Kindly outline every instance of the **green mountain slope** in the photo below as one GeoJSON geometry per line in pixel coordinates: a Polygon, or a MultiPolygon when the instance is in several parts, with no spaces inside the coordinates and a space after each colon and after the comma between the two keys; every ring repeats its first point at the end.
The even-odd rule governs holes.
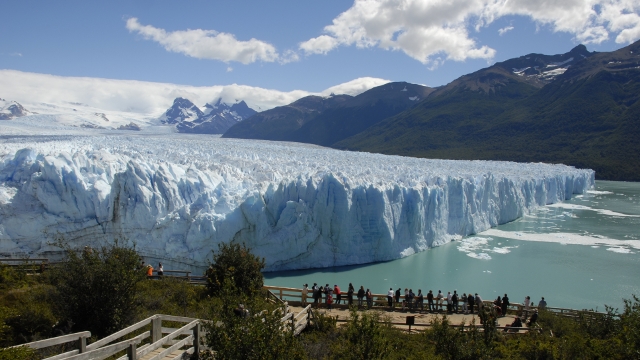
{"type": "Polygon", "coordinates": [[[325,98],[318,96],[308,96],[300,99],[288,105],[274,108],[254,115],[236,124],[229,129],[225,133],[222,137],[252,139],[275,140],[287,141],[292,139],[292,134],[307,122],[325,110],[336,106],[354,97],[347,95],[338,95],[325,98]]]}
{"type": "Polygon", "coordinates": [[[526,80],[527,74],[519,75],[517,71],[508,72],[508,67],[501,64],[464,76],[436,92],[416,107],[385,120],[356,135],[337,143],[334,147],[354,150],[433,158],[560,162],[581,167],[594,168],[599,179],[640,181],[640,106],[638,102],[640,95],[640,42],[611,53],[585,53],[578,48],[574,49],[582,59],[574,62],[572,66],[539,89],[540,83],[526,80]]]}
{"type": "Polygon", "coordinates": [[[369,90],[357,96],[339,95],[326,98],[311,96],[303,98],[289,105],[279,107],[259,113],[235,125],[226,132],[222,137],[289,141],[302,142],[328,146],[364,130],[380,121],[410,108],[428,96],[435,90],[424,86],[400,82],[383,85],[369,90]]]}

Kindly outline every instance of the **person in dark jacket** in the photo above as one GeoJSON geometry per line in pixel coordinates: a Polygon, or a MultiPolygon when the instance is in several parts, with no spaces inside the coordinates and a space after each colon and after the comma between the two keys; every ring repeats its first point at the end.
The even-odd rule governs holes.
{"type": "Polygon", "coordinates": [[[509,303],[509,299],[506,293],[502,299],[502,316],[506,316],[509,303]]]}
{"type": "Polygon", "coordinates": [[[538,311],[539,310],[535,309],[533,314],[531,316],[527,325],[530,327],[531,326],[537,322],[538,315],[538,311]]]}
{"type": "Polygon", "coordinates": [[[363,287],[364,286],[361,286],[357,293],[358,303],[358,307],[362,307],[363,303],[363,299],[365,295],[365,291],[363,287]]]}
{"type": "Polygon", "coordinates": [[[400,302],[401,290],[401,288],[398,288],[395,293],[395,300],[396,304],[400,302]]]}
{"type": "Polygon", "coordinates": [[[428,311],[430,312],[434,312],[435,310],[435,308],[433,300],[434,298],[432,290],[429,290],[428,295],[427,293],[428,311]]]}
{"type": "Polygon", "coordinates": [[[475,313],[474,312],[474,304],[475,306],[474,296],[470,292],[468,296],[467,298],[468,306],[471,314],[475,313]]]}
{"type": "Polygon", "coordinates": [[[349,283],[348,292],[348,304],[350,307],[353,303],[353,295],[355,291],[354,287],[353,287],[352,283],[349,283]]]}

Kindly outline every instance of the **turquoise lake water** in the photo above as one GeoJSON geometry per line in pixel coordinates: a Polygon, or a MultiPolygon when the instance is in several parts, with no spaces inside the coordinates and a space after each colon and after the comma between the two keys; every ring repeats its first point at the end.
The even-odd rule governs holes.
{"type": "Polygon", "coordinates": [[[640,295],[640,183],[597,181],[595,190],[583,195],[578,195],[565,203],[541,208],[518,220],[472,236],[395,261],[357,266],[265,273],[265,284],[300,288],[304,283],[337,284],[344,290],[350,281],[357,288],[362,285],[376,293],[385,293],[390,288],[434,290],[478,293],[486,300],[508,293],[511,302],[522,302],[528,294],[536,304],[543,295],[549,306],[571,308],[604,310],[604,304],[622,308],[623,298],[631,299],[632,294],[640,295]]]}

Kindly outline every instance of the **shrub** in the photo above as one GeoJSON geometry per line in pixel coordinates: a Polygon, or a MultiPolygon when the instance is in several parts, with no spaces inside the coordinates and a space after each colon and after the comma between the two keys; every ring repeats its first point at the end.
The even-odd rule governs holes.
{"type": "Polygon", "coordinates": [[[234,243],[220,243],[217,252],[214,252],[213,261],[210,265],[205,274],[207,278],[207,287],[211,295],[218,295],[228,279],[233,284],[233,288],[241,293],[251,296],[260,291],[264,283],[264,280],[261,271],[265,266],[265,260],[252,254],[250,249],[243,243],[242,245],[234,243]]]}
{"type": "Polygon", "coordinates": [[[215,352],[215,359],[301,359],[305,357],[299,341],[281,320],[284,315],[281,308],[267,302],[263,295],[249,296],[243,293],[239,293],[230,279],[226,278],[218,293],[219,301],[211,310],[209,321],[205,323],[206,334],[205,341],[209,348],[215,352]],[[238,306],[242,303],[244,311],[238,306]]]}
{"type": "Polygon", "coordinates": [[[37,360],[42,359],[35,350],[22,346],[21,347],[11,348],[0,348],[0,360],[37,360]]]}
{"type": "Polygon", "coordinates": [[[350,309],[350,319],[342,335],[338,340],[333,350],[334,354],[340,354],[342,358],[349,359],[383,359],[388,357],[394,352],[393,339],[396,335],[394,330],[388,321],[383,321],[381,314],[378,312],[368,312],[360,313],[355,306],[350,309]]]}
{"type": "Polygon", "coordinates": [[[87,248],[79,253],[64,244],[60,244],[65,251],[66,259],[58,266],[53,269],[52,280],[59,292],[60,296],[58,305],[64,316],[73,322],[73,329],[79,331],[91,331],[92,335],[101,337],[116,331],[133,322],[136,314],[136,284],[145,278],[144,272],[139,265],[139,257],[134,248],[123,247],[116,243],[96,249],[87,248]]]}

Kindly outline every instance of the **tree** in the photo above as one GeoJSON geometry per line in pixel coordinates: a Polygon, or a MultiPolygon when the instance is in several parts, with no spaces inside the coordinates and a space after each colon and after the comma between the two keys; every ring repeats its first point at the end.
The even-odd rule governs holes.
{"type": "Polygon", "coordinates": [[[91,331],[92,335],[104,336],[120,329],[133,322],[136,314],[136,285],[145,278],[144,270],[140,268],[140,257],[134,248],[123,247],[116,243],[96,249],[86,248],[80,252],[74,250],[65,244],[59,244],[65,251],[66,259],[58,266],[53,269],[52,279],[59,292],[59,301],[58,306],[64,316],[73,322],[73,330],[84,331],[91,331]]]}
{"type": "Polygon", "coordinates": [[[251,249],[244,244],[230,243],[220,243],[217,252],[214,252],[213,261],[210,265],[205,274],[207,278],[207,286],[211,295],[218,295],[228,279],[233,284],[233,288],[242,293],[247,295],[251,295],[261,291],[264,281],[261,271],[265,266],[265,260],[251,253],[251,249]]]}

